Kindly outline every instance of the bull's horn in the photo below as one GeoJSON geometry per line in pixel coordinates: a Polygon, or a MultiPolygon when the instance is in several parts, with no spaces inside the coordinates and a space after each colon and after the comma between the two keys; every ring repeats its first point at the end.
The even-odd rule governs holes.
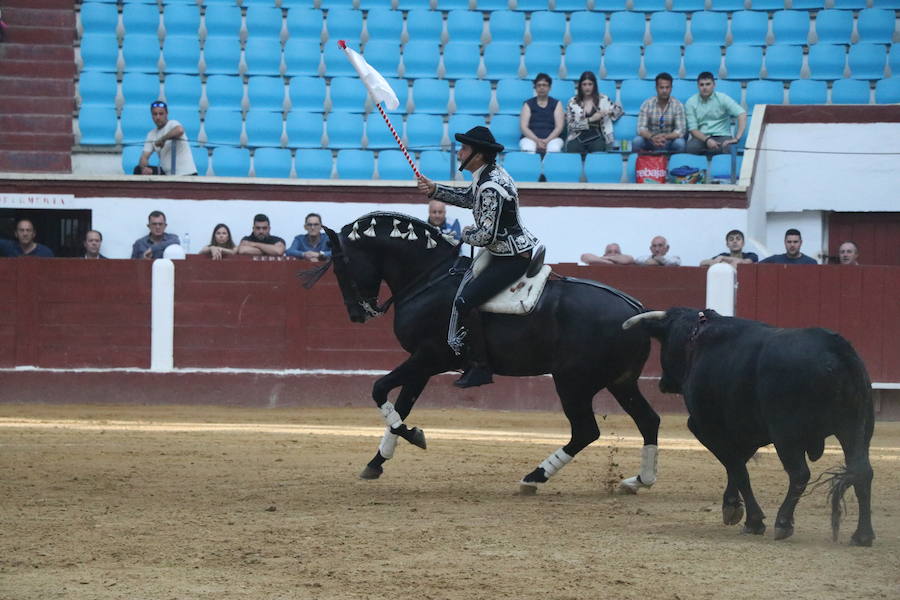
{"type": "Polygon", "coordinates": [[[639,314],[630,318],[623,323],[622,328],[626,330],[637,324],[641,321],[647,319],[651,319],[658,320],[666,317],[666,311],[651,311],[639,314]]]}

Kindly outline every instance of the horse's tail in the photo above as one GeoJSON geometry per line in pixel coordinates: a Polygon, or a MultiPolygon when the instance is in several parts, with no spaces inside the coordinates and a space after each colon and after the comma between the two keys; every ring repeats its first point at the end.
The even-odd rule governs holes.
{"type": "Polygon", "coordinates": [[[332,259],[329,259],[321,265],[297,273],[297,276],[301,281],[302,286],[306,289],[311,289],[332,265],[332,259]]]}

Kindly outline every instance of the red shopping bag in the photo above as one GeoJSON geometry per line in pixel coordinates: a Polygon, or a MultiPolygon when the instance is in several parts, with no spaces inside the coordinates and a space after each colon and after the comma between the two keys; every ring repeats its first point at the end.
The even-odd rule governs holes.
{"type": "Polygon", "coordinates": [[[665,183],[667,178],[668,160],[668,156],[663,154],[639,154],[636,160],[635,167],[635,174],[637,183],[665,183]]]}

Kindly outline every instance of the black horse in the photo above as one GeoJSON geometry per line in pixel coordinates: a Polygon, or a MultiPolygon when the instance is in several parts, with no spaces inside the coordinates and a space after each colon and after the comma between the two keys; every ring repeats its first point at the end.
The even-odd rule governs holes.
{"type": "MultiPolygon", "coordinates": [[[[529,315],[481,314],[491,366],[496,374],[515,376],[551,374],[572,432],[569,443],[556,451],[520,482],[522,493],[530,493],[601,435],[592,410],[592,398],[605,387],[637,424],[645,442],[641,475],[622,481],[623,490],[634,492],[655,482],[657,441],[660,419],[639,390],[637,382],[649,353],[650,337],[640,328],[623,331],[620,323],[642,311],[641,304],[622,293],[590,281],[564,278],[549,280],[538,303],[529,315]]],[[[375,211],[343,227],[340,234],[326,227],[333,253],[332,262],[351,321],[361,322],[384,313],[392,302],[395,310],[394,334],[411,357],[373,384],[373,397],[388,425],[378,451],[359,476],[372,480],[382,475],[384,461],[392,457],[398,436],[424,449],[426,440],[421,430],[403,423],[431,376],[463,367],[463,361],[447,346],[447,333],[452,301],[463,274],[451,269],[458,258],[457,243],[444,238],[438,229],[418,219],[395,213],[375,211]],[[377,297],[382,280],[389,286],[393,298],[380,307],[377,297]],[[397,387],[402,388],[393,404],[388,399],[388,394],[397,387]]],[[[318,269],[317,276],[323,274],[328,265],[318,269]]],[[[312,285],[318,277],[310,277],[307,286],[312,285]]]]}

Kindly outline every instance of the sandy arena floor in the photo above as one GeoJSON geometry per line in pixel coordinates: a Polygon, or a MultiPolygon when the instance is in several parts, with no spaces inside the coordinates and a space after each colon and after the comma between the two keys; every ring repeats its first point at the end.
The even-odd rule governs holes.
{"type": "MultiPolygon", "coordinates": [[[[604,435],[533,497],[516,496],[517,481],[568,438],[562,413],[516,413],[461,410],[416,410],[409,422],[424,428],[430,446],[425,452],[402,442],[380,481],[361,481],[356,476],[375,450],[382,430],[376,409],[259,410],[183,407],[0,405],[0,600],[97,599],[473,599],[796,599],[900,599],[900,423],[878,423],[873,441],[875,545],[870,549],[846,546],[858,513],[852,492],[838,545],[830,541],[829,510],[822,489],[800,502],[794,537],[774,543],[771,528],[787,479],[771,450],[751,463],[751,475],[771,531],[764,536],[745,536],[721,523],[720,503],[725,471],[686,431],[683,415],[663,417],[660,480],[652,489],[633,497],[610,493],[610,484],[638,471],[639,445],[634,425],[618,415],[600,422],[604,435]]],[[[828,453],[812,467],[814,476],[842,461],[831,438],[828,453]]]]}

